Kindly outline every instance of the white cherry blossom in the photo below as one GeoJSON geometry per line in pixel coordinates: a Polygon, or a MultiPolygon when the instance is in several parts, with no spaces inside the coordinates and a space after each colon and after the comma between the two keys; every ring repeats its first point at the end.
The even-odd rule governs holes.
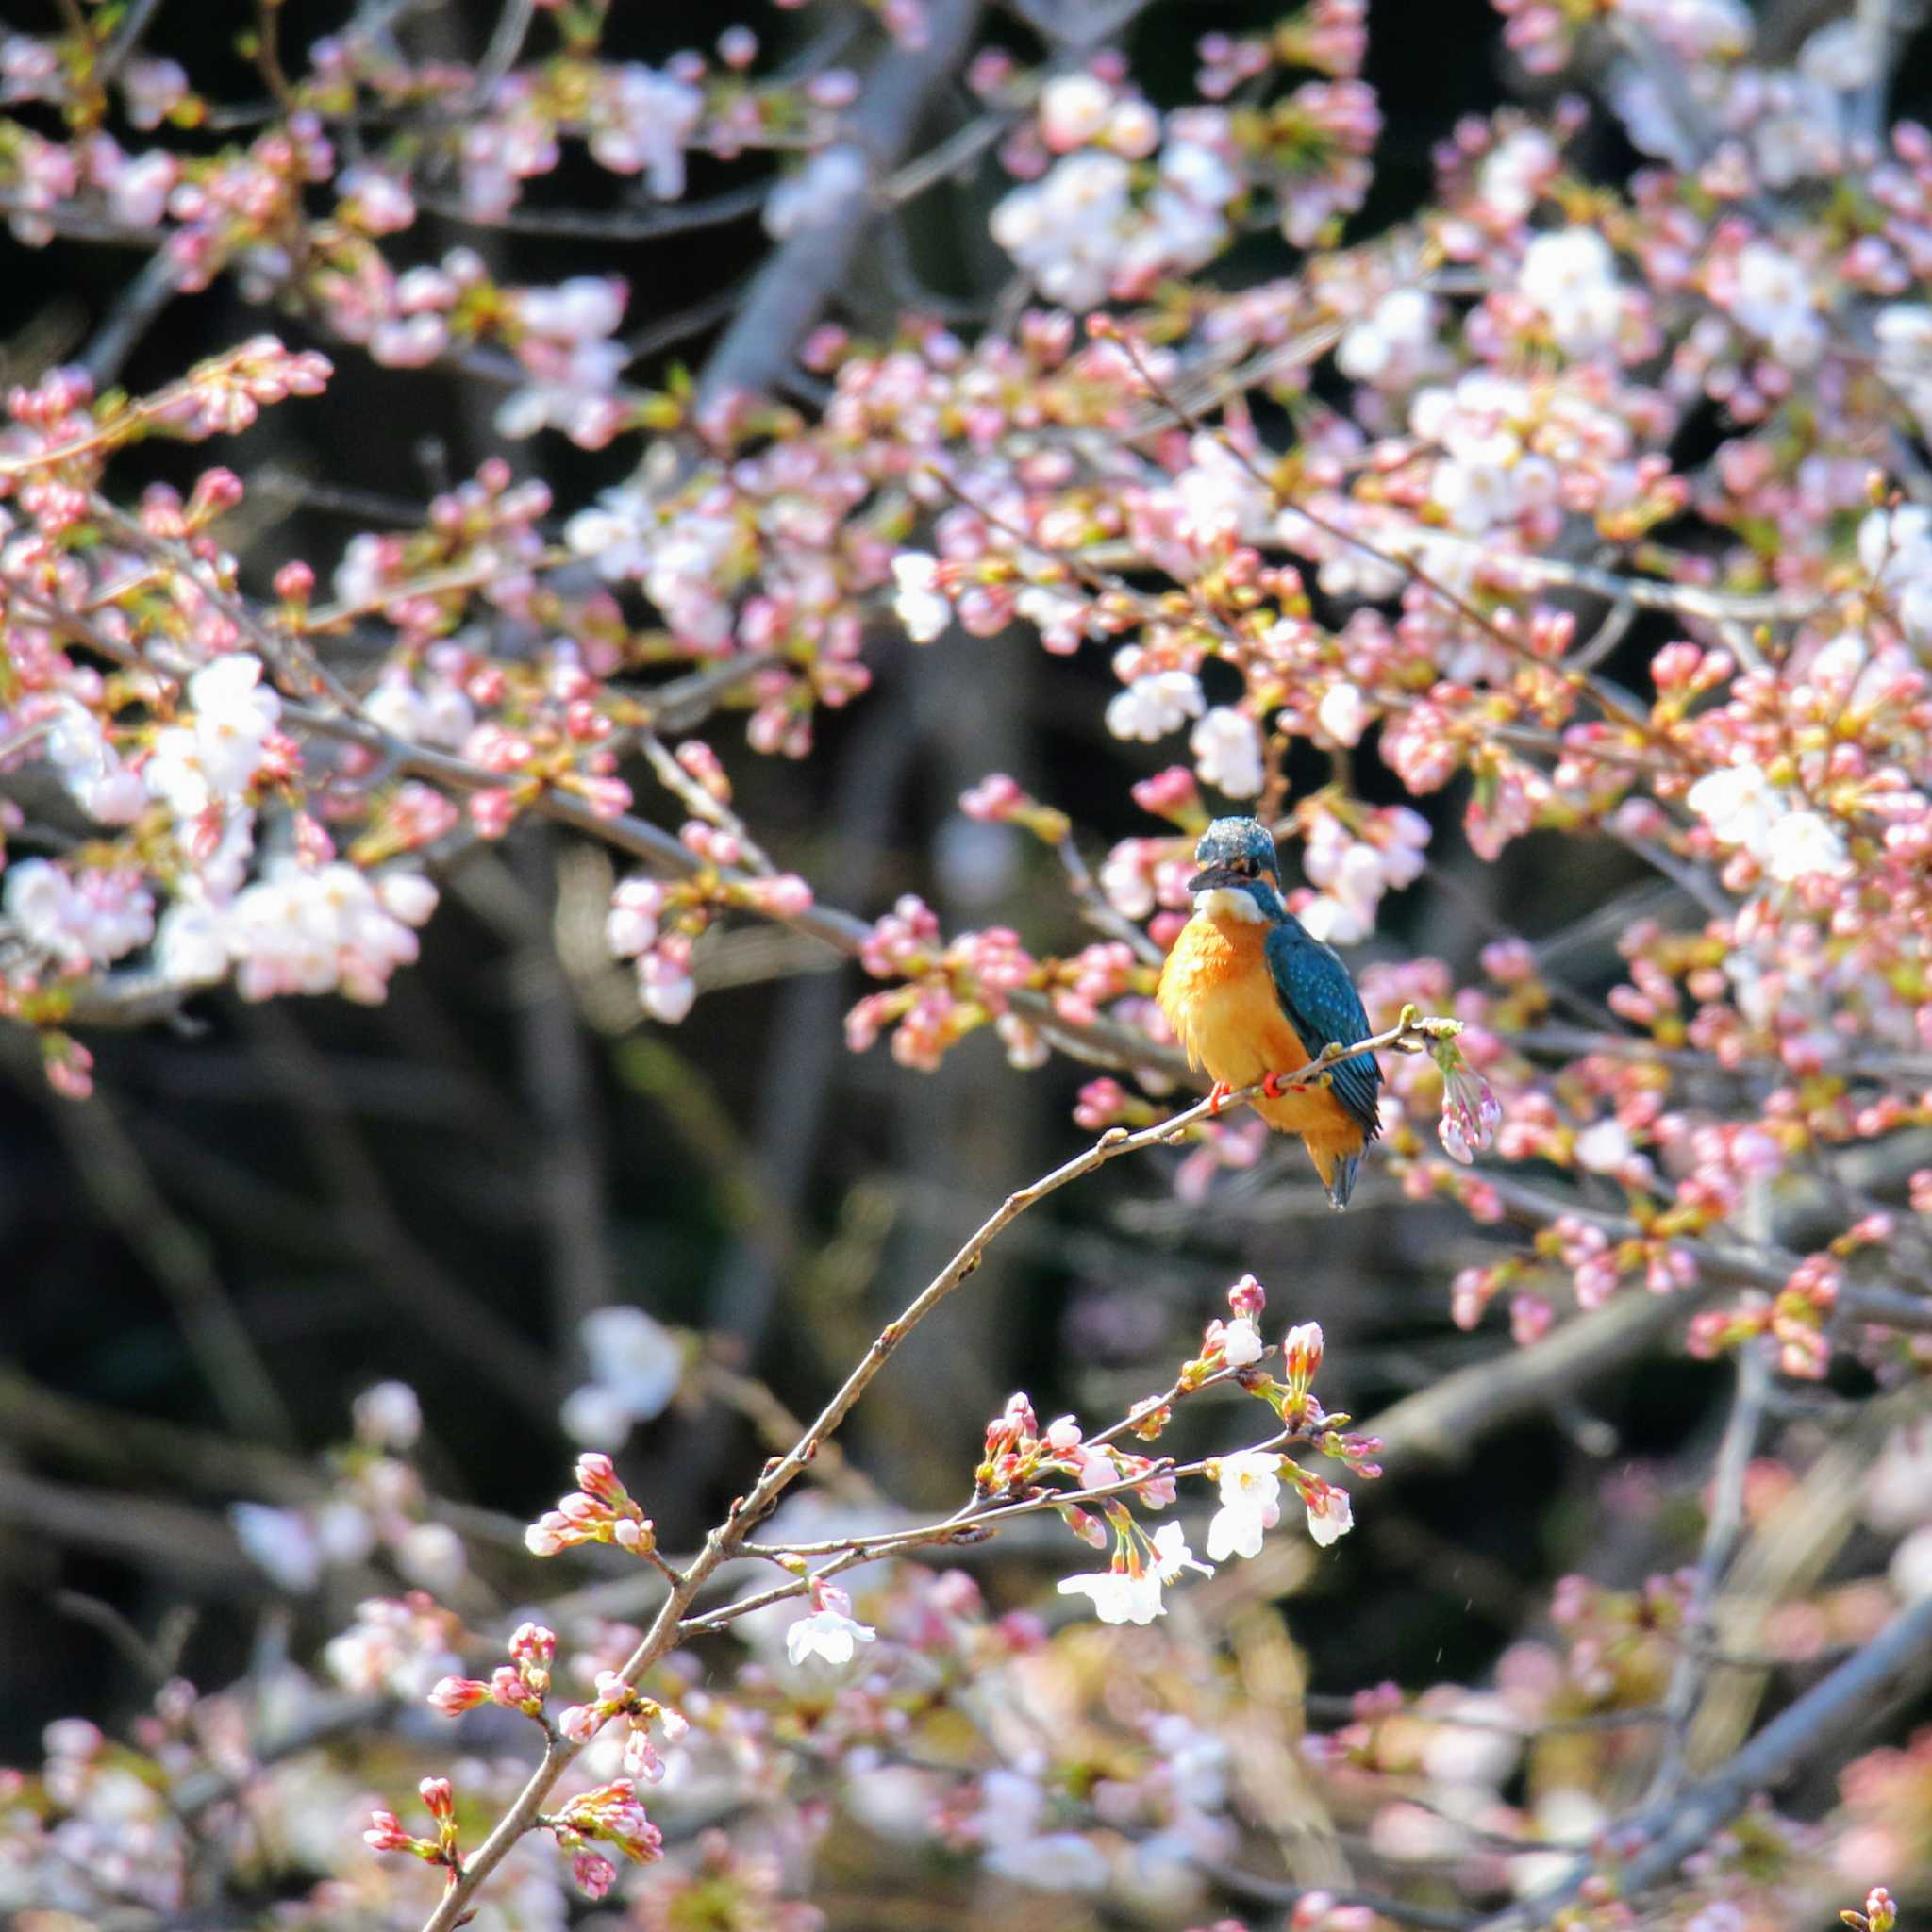
{"type": "Polygon", "coordinates": [[[915,643],[930,643],[939,638],[952,623],[953,611],[950,603],[937,588],[938,559],[926,552],[905,552],[893,558],[892,570],[896,590],[892,602],[894,611],[915,643]]]}
{"type": "Polygon", "coordinates": [[[1161,1579],[1153,1572],[1144,1570],[1137,1574],[1124,1568],[1063,1577],[1057,1588],[1061,1595],[1086,1595],[1091,1600],[1095,1616],[1101,1623],[1146,1624],[1164,1612],[1161,1579]]]}
{"type": "Polygon", "coordinates": [[[1352,1504],[1349,1492],[1335,1486],[1324,1484],[1305,1504],[1309,1534],[1317,1544],[1325,1547],[1333,1544],[1353,1527],[1352,1504]]]}
{"type": "Polygon", "coordinates": [[[1236,799],[1258,795],[1264,783],[1263,747],[1260,730],[1252,719],[1231,707],[1217,707],[1208,711],[1195,725],[1189,740],[1201,781],[1236,799]]]}
{"type": "Polygon", "coordinates": [[[236,803],[253,782],[262,761],[265,741],[279,723],[281,706],[276,692],[260,685],[261,662],[251,655],[220,658],[192,674],[187,682],[188,718],[158,732],[143,774],[151,795],[165,802],[178,820],[194,820],[214,806],[236,803]]]}
{"type": "Polygon", "coordinates": [[[851,1664],[858,1644],[874,1642],[877,1632],[850,1616],[850,1599],[843,1591],[827,1585],[816,1585],[813,1594],[820,1607],[791,1624],[786,1631],[786,1654],[793,1667],[801,1667],[813,1657],[837,1669],[851,1664]]]}
{"type": "Polygon", "coordinates": [[[1279,1457],[1268,1452],[1244,1451],[1220,1458],[1218,1469],[1220,1506],[1210,1522],[1206,1544],[1208,1559],[1218,1563],[1231,1557],[1251,1557],[1258,1554],[1265,1530],[1279,1523],[1279,1457]]]}
{"type": "Polygon", "coordinates": [[[1116,738],[1152,742],[1180,728],[1190,719],[1202,718],[1206,702],[1198,680],[1191,672],[1160,671],[1135,679],[1110,700],[1106,712],[1107,728],[1116,738]]]}
{"type": "Polygon", "coordinates": [[[1617,278],[1615,258],[1607,242],[1594,229],[1579,226],[1537,236],[1525,252],[1518,281],[1519,291],[1542,313],[1557,344],[1567,353],[1581,358],[1596,356],[1614,346],[1622,318],[1623,299],[1617,278]]]}

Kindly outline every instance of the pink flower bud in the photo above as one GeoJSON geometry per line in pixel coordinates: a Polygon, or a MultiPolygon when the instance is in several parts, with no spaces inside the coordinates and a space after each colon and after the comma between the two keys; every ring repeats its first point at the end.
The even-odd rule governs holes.
{"type": "Polygon", "coordinates": [[[526,1528],[525,1535],[525,1547],[533,1555],[540,1557],[555,1556],[578,1541],[568,1520],[553,1510],[526,1528]]]}
{"type": "Polygon", "coordinates": [[[445,1716],[458,1716],[490,1700],[492,1689],[489,1683],[446,1675],[435,1685],[426,1699],[430,1707],[445,1716]]]}
{"type": "Polygon", "coordinates": [[[1014,811],[1026,802],[1026,795],[1015,780],[1006,774],[996,773],[989,775],[960,796],[960,808],[967,817],[989,822],[1000,822],[1010,818],[1014,811]]]}
{"type": "Polygon", "coordinates": [[[1265,1307],[1266,1291],[1252,1274],[1244,1274],[1228,1290],[1228,1301],[1231,1311],[1236,1317],[1244,1317],[1252,1321],[1258,1320],[1265,1307]]]}
{"type": "Polygon", "coordinates": [[[609,1890],[617,1876],[616,1867],[600,1854],[587,1850],[579,1850],[573,1856],[573,1877],[579,1890],[591,1900],[601,1900],[609,1890]]]}
{"type": "Polygon", "coordinates": [[[467,804],[472,823],[479,836],[487,840],[500,839],[508,832],[516,813],[516,804],[512,794],[504,788],[491,788],[473,792],[467,804]]]}
{"type": "Polygon", "coordinates": [[[783,874],[771,878],[752,881],[743,890],[743,896],[747,904],[770,917],[781,920],[794,919],[809,909],[813,903],[813,892],[808,883],[795,874],[783,874]]]}
{"type": "Polygon", "coordinates": [[[508,1649],[510,1657],[519,1663],[527,1662],[547,1665],[554,1659],[557,1641],[554,1632],[542,1625],[532,1622],[520,1624],[510,1640],[508,1649]]]}
{"type": "Polygon", "coordinates": [[[626,1773],[636,1778],[654,1784],[661,1781],[665,1774],[665,1767],[642,1725],[634,1724],[625,1740],[623,1761],[626,1773]]]}
{"type": "Polygon", "coordinates": [[[394,1814],[385,1810],[377,1810],[371,1813],[371,1825],[363,1834],[364,1840],[374,1851],[384,1852],[414,1849],[418,1841],[404,1830],[394,1814]]]}
{"type": "Polygon", "coordinates": [[[198,527],[232,508],[243,498],[243,485],[234,472],[224,467],[217,467],[203,474],[197,480],[187,508],[187,521],[192,527],[198,527]]]}
{"type": "Polygon", "coordinates": [[[452,1787],[448,1779],[435,1776],[424,1778],[419,1785],[419,1794],[425,1806],[440,1824],[454,1819],[454,1799],[452,1787]]]}

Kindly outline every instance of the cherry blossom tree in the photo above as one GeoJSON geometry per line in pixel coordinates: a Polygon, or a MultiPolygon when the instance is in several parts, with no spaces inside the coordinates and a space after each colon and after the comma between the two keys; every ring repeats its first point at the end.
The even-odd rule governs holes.
{"type": "MultiPolygon", "coordinates": [[[[837,1923],[841,1870],[891,1890],[1052,1893],[1055,1923],[1449,1928],[1870,1926],[1932,1891],[1932,134],[1907,115],[1907,8],[1862,4],[1794,36],[1734,0],[1499,0],[1504,82],[1429,155],[1426,191],[1387,193],[1374,49],[1415,22],[1348,0],[1202,23],[1172,0],[795,0],[740,22],[690,7],[641,26],[606,0],[244,8],[218,44],[181,5],[71,0],[0,36],[0,200],[14,261],[115,264],[76,341],[12,348],[0,458],[0,1017],[102,1208],[159,1278],[230,1434],[100,1414],[30,1376],[6,1383],[0,1436],[55,1457],[139,1462],[178,1496],[0,1476],[0,1515],[79,1546],[196,1562],[284,1608],[207,1669],[141,1609],[83,1600],[149,1681],[134,1713],[106,1695],[0,1779],[0,1904],[24,1925],[779,1926],[837,1923]],[[329,1391],[337,1446],[320,1461],[101,1079],[122,1039],[242,1025],[306,1068],[291,1003],[396,1004],[458,917],[493,919],[543,994],[520,1047],[558,1150],[542,1162],[558,1320],[546,1347],[451,1284],[308,1075],[300,1118],[336,1177],[355,1270],[398,1282],[423,1373],[329,1391]],[[683,1054],[730,1055],[729,987],[843,972],[843,1044],[903,1092],[979,1057],[986,1119],[1077,1067],[1027,1182],[1003,1185],[860,1332],[853,1295],[814,1306],[844,1360],[774,1368],[728,1283],[683,1321],[596,1255],[586,1033],[630,1050],[773,1244],[800,1239],[796,1118],[743,1160],[683,1054]],[[1259,1268],[1262,1212],[1299,1228],[1315,1196],[1248,1109],[1204,1100],[1152,997],[1205,825],[1223,812],[1260,815],[1300,872],[1290,908],[1355,967],[1386,1076],[1383,1140],[1349,1225],[1259,1268]],[[847,1421],[902,1374],[926,1392],[982,1274],[1107,1169],[1138,1248],[1198,1238],[1217,1276],[1108,1390],[918,1413],[916,1454],[846,1454],[847,1421]],[[1080,719],[1081,756],[1025,774],[974,724],[923,871],[839,882],[861,807],[811,774],[896,758],[892,688],[940,664],[946,703],[1010,718],[1050,687],[1080,719]],[[1361,1592],[1352,1681],[1310,1681],[1322,1637],[1274,1609],[1378,1534],[1426,1578],[1441,1532],[1377,1484],[1452,1467],[1510,1626],[1460,1668],[1409,1654],[1391,1591],[1361,1592]],[[1724,1391],[1674,1480],[1607,1462],[1576,1505],[1599,1540],[1532,1554],[1493,1441],[1530,1415],[1606,1457],[1578,1391],[1634,1365],[1724,1391]],[[468,1395],[582,1453],[531,1472],[550,1507],[471,1491],[428,1424],[468,1395]],[[386,453],[385,371],[451,396],[475,463],[393,500],[358,472],[386,453]],[[1404,1241],[1431,1339],[1400,1394],[1352,1367],[1354,1318],[1404,1241]],[[678,238],[756,237],[744,275],[679,306],[678,238]],[[284,474],[256,452],[339,406],[328,477],[284,474]],[[1014,924],[974,914],[974,866],[1029,882],[1014,924]],[[1423,886],[1457,909],[1453,944],[1403,921],[1423,886]],[[221,342],[175,357],[185,304],[221,342]]],[[[811,1006],[773,1103],[816,1105],[837,1021],[811,1006]]],[[[825,1245],[825,1282],[891,1273],[857,1210],[825,1245]]]]}

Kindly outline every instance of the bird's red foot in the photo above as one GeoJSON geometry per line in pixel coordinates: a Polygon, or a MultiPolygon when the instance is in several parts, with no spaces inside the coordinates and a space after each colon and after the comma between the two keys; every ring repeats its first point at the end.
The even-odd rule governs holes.
{"type": "Polygon", "coordinates": [[[1218,1115],[1227,1103],[1233,1091],[1229,1083],[1223,1081],[1215,1081],[1208,1097],[1208,1108],[1210,1115],[1218,1115]]]}
{"type": "Polygon", "coordinates": [[[1262,1078],[1262,1090],[1265,1096],[1272,1100],[1282,1098],[1288,1090],[1281,1085],[1282,1076],[1271,1071],[1262,1078]]]}

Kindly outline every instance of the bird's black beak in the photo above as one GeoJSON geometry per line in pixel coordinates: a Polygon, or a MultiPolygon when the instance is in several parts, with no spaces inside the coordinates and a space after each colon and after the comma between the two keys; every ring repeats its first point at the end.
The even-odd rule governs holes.
{"type": "Polygon", "coordinates": [[[1227,866],[1209,866],[1195,874],[1188,883],[1188,890],[1191,893],[1240,885],[1243,881],[1227,866]]]}

